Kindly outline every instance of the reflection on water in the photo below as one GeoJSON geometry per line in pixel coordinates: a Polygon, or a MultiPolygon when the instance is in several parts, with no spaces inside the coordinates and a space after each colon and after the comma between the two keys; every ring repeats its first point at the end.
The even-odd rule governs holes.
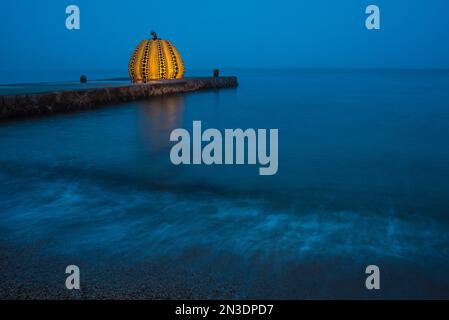
{"type": "Polygon", "coordinates": [[[141,131],[141,135],[149,148],[148,151],[155,153],[160,152],[170,146],[170,142],[169,137],[172,130],[179,128],[182,124],[182,117],[184,110],[184,97],[181,95],[172,95],[166,96],[155,97],[147,101],[141,102],[138,103],[138,114],[139,128],[141,131]]]}
{"type": "MultiPolygon", "coordinates": [[[[131,103],[95,111],[1,124],[0,130],[0,266],[3,276],[14,287],[24,287],[35,294],[58,296],[60,285],[55,277],[68,261],[80,263],[87,280],[85,295],[96,297],[197,297],[254,298],[405,297],[449,297],[449,236],[449,149],[446,144],[449,133],[449,74],[442,72],[395,72],[297,71],[293,72],[256,71],[239,74],[240,88],[157,98],[145,102],[131,103]],[[169,134],[175,127],[190,128],[193,120],[200,120],[207,128],[279,128],[279,172],[275,176],[261,177],[254,166],[172,166],[169,157],[169,134]],[[364,271],[367,264],[380,264],[382,275],[382,292],[370,293],[364,289],[364,271]],[[37,280],[28,282],[22,274],[37,280]]],[[[2,281],[0,295],[19,294],[2,281]]]]}

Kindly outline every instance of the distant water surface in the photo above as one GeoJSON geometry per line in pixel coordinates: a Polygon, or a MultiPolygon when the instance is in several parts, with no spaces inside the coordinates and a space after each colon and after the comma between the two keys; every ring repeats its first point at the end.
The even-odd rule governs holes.
{"type": "Polygon", "coordinates": [[[229,72],[239,77],[239,88],[153,98],[148,101],[127,103],[93,111],[0,124],[0,269],[2,273],[1,297],[235,298],[449,298],[449,72],[441,71],[254,70],[229,72]],[[201,120],[204,128],[279,128],[279,173],[274,176],[258,176],[258,166],[173,166],[169,158],[169,133],[177,127],[191,129],[193,120],[201,120]],[[68,293],[63,288],[67,264],[78,264],[83,272],[84,293],[68,293]],[[365,290],[365,266],[376,263],[381,269],[381,291],[365,290]]]}

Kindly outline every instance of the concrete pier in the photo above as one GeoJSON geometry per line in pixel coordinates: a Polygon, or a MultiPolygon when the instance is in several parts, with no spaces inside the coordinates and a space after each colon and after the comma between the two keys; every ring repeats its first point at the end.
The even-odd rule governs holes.
{"type": "Polygon", "coordinates": [[[0,95],[0,119],[5,119],[41,115],[46,115],[92,109],[104,106],[131,101],[143,100],[155,96],[178,93],[190,92],[203,90],[225,88],[232,88],[238,86],[238,82],[236,77],[200,77],[198,78],[187,78],[176,80],[166,80],[154,81],[144,84],[131,84],[111,85],[86,88],[87,89],[74,89],[45,92],[45,87],[39,92],[4,95],[0,95]]]}

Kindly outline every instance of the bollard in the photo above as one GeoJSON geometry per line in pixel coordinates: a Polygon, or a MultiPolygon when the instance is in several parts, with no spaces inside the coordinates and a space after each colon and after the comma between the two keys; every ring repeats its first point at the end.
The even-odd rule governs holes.
{"type": "Polygon", "coordinates": [[[81,75],[80,78],[80,83],[87,83],[87,77],[85,75],[81,75]]]}

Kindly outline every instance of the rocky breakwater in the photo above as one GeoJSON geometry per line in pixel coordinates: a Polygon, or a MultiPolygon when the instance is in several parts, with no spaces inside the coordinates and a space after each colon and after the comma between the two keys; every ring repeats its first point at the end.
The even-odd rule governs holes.
{"type": "Polygon", "coordinates": [[[0,96],[0,119],[4,119],[43,115],[48,115],[60,113],[91,109],[131,101],[143,100],[155,96],[178,93],[191,92],[210,89],[231,88],[238,86],[238,82],[236,77],[206,77],[202,78],[186,78],[178,80],[169,80],[155,81],[150,83],[107,87],[98,87],[86,89],[25,94],[6,95],[0,96]]]}

